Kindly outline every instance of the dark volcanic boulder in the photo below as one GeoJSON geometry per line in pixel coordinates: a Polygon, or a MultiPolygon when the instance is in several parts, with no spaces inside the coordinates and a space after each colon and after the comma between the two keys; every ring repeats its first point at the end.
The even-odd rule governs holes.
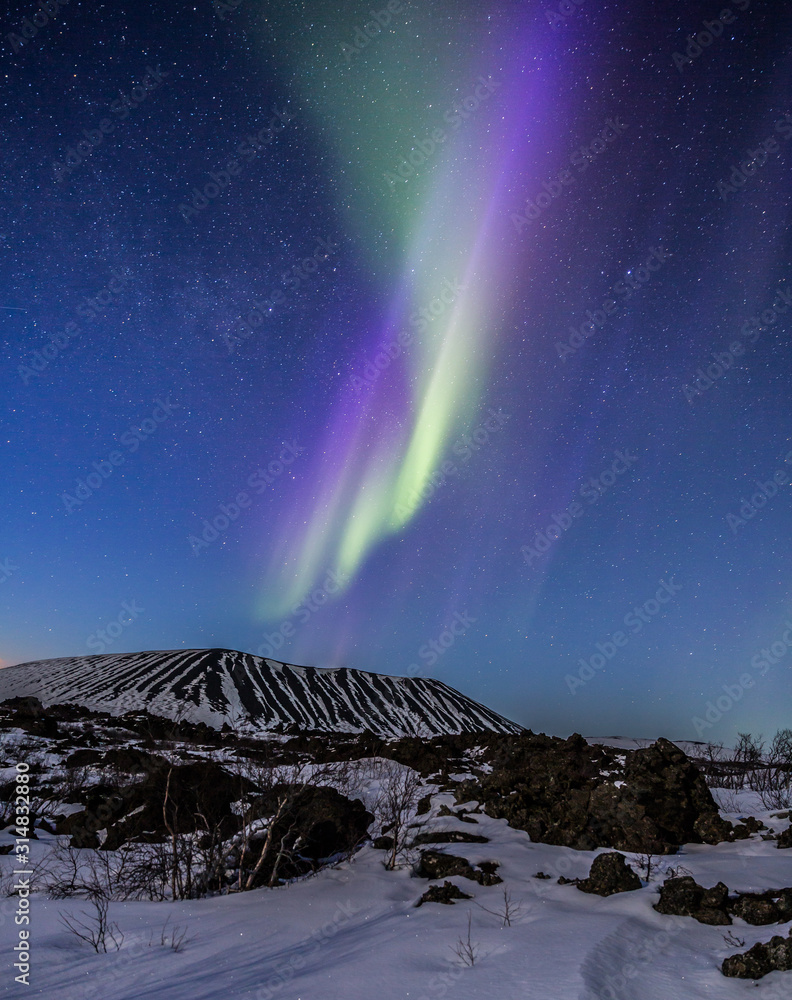
{"type": "Polygon", "coordinates": [[[92,748],[84,748],[75,751],[65,759],[64,764],[65,768],[80,768],[92,766],[99,764],[102,760],[103,754],[100,750],[92,748]]]}
{"type": "Polygon", "coordinates": [[[414,846],[431,843],[487,843],[489,839],[485,836],[481,835],[468,833],[467,831],[452,831],[429,831],[416,835],[413,841],[414,846]]]}
{"type": "Polygon", "coordinates": [[[747,839],[754,833],[767,829],[764,823],[751,816],[746,817],[741,817],[741,821],[734,825],[732,835],[733,840],[747,839]]]}
{"type": "Polygon", "coordinates": [[[497,875],[496,871],[499,866],[498,862],[480,862],[474,873],[474,877],[477,882],[484,886],[490,886],[498,884],[504,881],[497,875]]]}
{"type": "Polygon", "coordinates": [[[607,896],[617,893],[641,889],[641,880],[628,865],[624,856],[616,851],[597,855],[592,864],[588,878],[578,882],[577,887],[582,891],[603,896],[607,896]]]}
{"type": "Polygon", "coordinates": [[[790,826],[779,834],[776,847],[780,849],[785,849],[792,848],[792,823],[790,826]]]}
{"type": "Polygon", "coordinates": [[[627,761],[625,779],[630,798],[654,827],[665,842],[678,845],[692,842],[714,844],[729,838],[731,825],[721,819],[716,805],[702,774],[680,749],[665,739],[661,739],[651,746],[635,752],[627,761]]]}
{"type": "MultiPolygon", "coordinates": [[[[122,796],[124,804],[117,811],[114,822],[107,822],[108,833],[103,845],[106,849],[113,850],[130,840],[166,840],[169,835],[163,813],[163,805],[167,802],[168,822],[177,833],[189,833],[198,829],[197,814],[201,814],[212,827],[217,827],[221,839],[226,839],[239,830],[239,818],[231,811],[231,803],[240,797],[240,785],[219,765],[212,761],[206,760],[172,767],[160,759],[147,771],[145,779],[125,788],[122,796]]],[[[115,799],[108,803],[112,809],[115,799]]]]}
{"type": "MultiPolygon", "coordinates": [[[[132,747],[110,748],[103,756],[102,763],[105,767],[113,768],[117,771],[128,774],[139,774],[151,771],[158,758],[145,752],[132,747]]],[[[164,763],[164,759],[158,759],[164,763]]]]}
{"type": "Polygon", "coordinates": [[[729,903],[729,909],[732,914],[755,926],[787,921],[792,919],[792,887],[761,893],[751,893],[741,894],[729,903]]]}
{"type": "Polygon", "coordinates": [[[728,957],[722,963],[721,971],[726,976],[757,980],[773,971],[792,971],[792,931],[788,937],[775,936],[767,943],[759,942],[746,952],[728,957]]]}
{"type": "Polygon", "coordinates": [[[503,880],[495,873],[498,866],[497,862],[484,862],[474,867],[464,858],[438,851],[423,851],[416,870],[417,876],[431,879],[446,878],[450,876],[461,876],[477,882],[482,885],[487,886],[499,884],[503,880]]]}
{"type": "Polygon", "coordinates": [[[464,858],[438,851],[423,851],[416,872],[417,876],[429,879],[436,879],[459,875],[468,878],[473,878],[473,866],[464,858]]]}
{"type": "Polygon", "coordinates": [[[428,794],[419,799],[416,809],[416,815],[423,815],[429,812],[431,808],[431,794],[428,794]]]}
{"type": "Polygon", "coordinates": [[[416,906],[420,906],[427,902],[433,902],[452,905],[455,899],[469,899],[473,897],[465,893],[455,885],[449,881],[445,881],[442,886],[430,886],[428,890],[421,896],[416,906]]]}
{"type": "MultiPolygon", "coordinates": [[[[277,863],[277,880],[296,877],[317,869],[331,858],[353,851],[367,837],[367,831],[374,818],[358,799],[350,800],[330,786],[306,786],[299,789],[288,811],[275,822],[271,840],[279,848],[270,852],[257,874],[253,888],[270,884],[277,863]]],[[[285,786],[277,786],[259,801],[261,816],[276,814],[278,798],[283,794],[285,786]]],[[[261,851],[263,836],[252,840],[243,861],[245,869],[253,868],[261,851]]]]}
{"type": "Polygon", "coordinates": [[[662,739],[645,749],[632,752],[622,768],[618,752],[603,746],[591,746],[578,734],[564,740],[532,734],[502,739],[491,759],[493,770],[476,781],[463,781],[456,790],[457,803],[478,800],[488,815],[505,819],[514,827],[527,831],[532,840],[589,851],[606,845],[624,851],[658,854],[672,853],[683,843],[714,843],[730,838],[731,825],[721,820],[716,805],[699,770],[674,744],[662,739]]]}
{"type": "Polygon", "coordinates": [[[0,703],[0,707],[7,709],[10,714],[8,721],[4,721],[2,728],[12,725],[32,735],[50,738],[59,738],[61,734],[54,718],[47,712],[38,698],[31,696],[9,698],[0,703]]]}
{"type": "Polygon", "coordinates": [[[710,889],[706,889],[695,882],[692,876],[684,876],[666,880],[660,891],[660,898],[653,908],[658,912],[667,915],[690,916],[702,923],[719,926],[729,925],[732,921],[727,912],[728,901],[728,888],[724,883],[720,882],[710,889]]]}

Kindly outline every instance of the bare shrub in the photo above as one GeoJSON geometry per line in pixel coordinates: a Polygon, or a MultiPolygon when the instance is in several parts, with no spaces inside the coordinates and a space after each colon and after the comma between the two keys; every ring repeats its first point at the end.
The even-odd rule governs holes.
{"type": "Polygon", "coordinates": [[[72,847],[66,837],[58,839],[49,853],[34,870],[34,879],[45,888],[52,899],[76,897],[87,898],[103,897],[112,900],[142,900],[161,901],[166,898],[169,873],[158,857],[158,845],[126,844],[115,851],[72,847]]]}
{"type": "Polygon", "coordinates": [[[502,927],[511,926],[513,921],[517,920],[523,911],[522,900],[516,902],[512,899],[511,892],[508,887],[504,886],[502,893],[502,902],[497,910],[490,909],[477,902],[477,904],[480,908],[502,920],[502,927]]]}
{"type": "Polygon", "coordinates": [[[660,858],[647,852],[642,854],[636,855],[634,863],[640,873],[646,882],[650,882],[653,875],[657,873],[661,866],[660,858]]]}
{"type": "Polygon", "coordinates": [[[731,947],[745,947],[745,939],[738,937],[730,930],[723,934],[722,936],[726,944],[731,947]]]}
{"type": "Polygon", "coordinates": [[[465,938],[460,937],[455,945],[450,946],[452,950],[460,960],[463,965],[473,967],[478,955],[478,944],[471,941],[472,911],[468,911],[468,919],[467,934],[465,938]]]}
{"type": "MultiPolygon", "coordinates": [[[[160,945],[169,948],[177,953],[181,952],[188,941],[186,937],[188,929],[187,927],[182,928],[175,924],[172,928],[167,928],[171,917],[168,917],[160,932],[160,945]]],[[[149,943],[150,947],[153,942],[153,931],[149,943]]]]}
{"type": "Polygon", "coordinates": [[[76,917],[62,914],[59,918],[60,922],[77,938],[87,943],[98,953],[107,953],[109,943],[119,951],[123,943],[124,937],[117,924],[109,922],[109,899],[101,895],[97,895],[90,897],[94,907],[94,914],[82,913],[85,920],[81,920],[76,917]]]}
{"type": "Polygon", "coordinates": [[[382,832],[391,837],[393,843],[386,856],[385,865],[386,869],[393,870],[407,851],[409,835],[409,823],[415,812],[419,791],[422,785],[422,780],[419,772],[390,760],[382,760],[378,776],[380,783],[379,793],[374,808],[374,812],[381,825],[382,832]]]}

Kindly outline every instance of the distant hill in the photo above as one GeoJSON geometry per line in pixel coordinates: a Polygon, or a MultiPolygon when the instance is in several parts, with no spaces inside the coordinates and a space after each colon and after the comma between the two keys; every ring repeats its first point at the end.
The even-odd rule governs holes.
{"type": "Polygon", "coordinates": [[[369,730],[381,736],[425,735],[430,736],[468,732],[522,733],[523,728],[434,679],[395,677],[346,668],[319,668],[291,665],[232,650],[204,649],[94,655],[33,661],[0,670],[0,701],[19,696],[36,696],[44,706],[70,703],[116,715],[142,710],[171,719],[183,718],[218,728],[227,722],[250,734],[291,725],[303,730],[352,733],[369,730]]]}

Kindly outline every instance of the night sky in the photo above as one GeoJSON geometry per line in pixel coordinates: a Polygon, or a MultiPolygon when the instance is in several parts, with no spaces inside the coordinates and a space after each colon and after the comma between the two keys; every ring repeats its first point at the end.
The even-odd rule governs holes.
{"type": "Polygon", "coordinates": [[[729,740],[740,730],[769,733],[789,722],[792,687],[791,169],[792,165],[792,11],[777,4],[565,1],[544,4],[447,0],[376,2],[90,3],[29,0],[3,14],[0,232],[2,433],[0,437],[0,662],[147,649],[230,647],[295,663],[437,677],[535,731],[729,740]]]}

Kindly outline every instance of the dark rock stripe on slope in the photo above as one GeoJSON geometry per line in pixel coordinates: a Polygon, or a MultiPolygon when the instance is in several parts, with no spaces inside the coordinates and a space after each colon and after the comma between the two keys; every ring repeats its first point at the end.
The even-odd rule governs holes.
{"type": "Polygon", "coordinates": [[[68,702],[117,715],[142,709],[171,719],[181,716],[219,728],[224,722],[238,723],[243,731],[267,730],[282,725],[294,725],[301,729],[334,732],[355,732],[367,729],[381,735],[408,735],[415,732],[431,735],[484,731],[519,733],[522,728],[437,680],[418,678],[398,678],[345,668],[314,668],[289,665],[230,650],[214,649],[142,652],[65,658],[32,662],[0,670],[0,701],[17,696],[36,696],[44,706],[68,702]]]}

